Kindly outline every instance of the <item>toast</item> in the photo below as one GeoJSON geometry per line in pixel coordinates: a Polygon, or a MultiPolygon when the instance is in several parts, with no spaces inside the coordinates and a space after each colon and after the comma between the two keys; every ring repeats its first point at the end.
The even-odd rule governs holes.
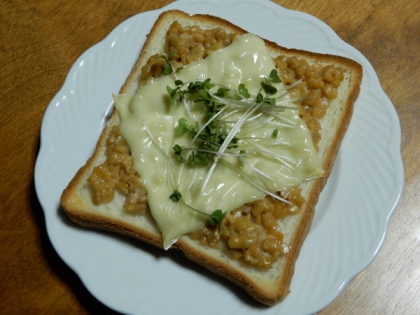
{"type": "MultiPolygon", "coordinates": [[[[342,77],[339,85],[328,79],[322,84],[337,85],[327,107],[319,106],[325,112],[315,113],[315,107],[307,97],[300,97],[301,105],[298,106],[300,115],[307,124],[317,126],[310,130],[323,172],[323,176],[302,182],[298,187],[300,194],[299,211],[276,220],[275,230],[281,231],[284,251],[269,268],[264,268],[247,263],[240,259],[228,255],[226,251],[203,241],[196,234],[182,235],[172,244],[171,248],[180,250],[191,260],[240,286],[259,302],[268,305],[273,305],[281,301],[288,295],[296,260],[310,228],[318,198],[332,170],[335,158],[351,118],[354,103],[358,96],[362,77],[362,68],[358,63],[343,57],[319,54],[295,49],[287,49],[265,39],[264,41],[285,85],[298,85],[303,80],[291,79],[292,73],[295,78],[299,70],[296,65],[292,72],[293,65],[302,60],[307,64],[326,69],[331,66],[341,69],[342,77]],[[309,110],[312,115],[306,115],[304,110],[309,110]]],[[[148,206],[148,191],[140,184],[129,197],[120,191],[128,188],[117,189],[112,191],[106,202],[95,202],[92,185],[92,176],[107,159],[109,140],[111,136],[121,139],[120,135],[115,133],[122,123],[121,116],[115,108],[99,139],[93,155],[77,173],[62,194],[61,205],[71,220],[85,227],[102,229],[127,235],[161,248],[163,244],[162,234],[148,206]],[[127,198],[133,198],[139,201],[136,206],[127,203],[127,198]]],[[[174,22],[181,28],[191,28],[198,27],[203,30],[223,29],[225,35],[221,35],[222,41],[230,45],[229,40],[225,41],[226,35],[231,39],[247,34],[245,30],[217,17],[202,15],[191,16],[180,11],[165,11],[160,15],[148,35],[139,57],[118,94],[133,96],[141,85],[147,84],[150,75],[159,76],[165,71],[164,64],[172,64],[174,68],[198,61],[212,54],[212,49],[201,49],[201,55],[197,56],[193,54],[183,56],[177,51],[171,57],[166,38],[168,30],[174,22]],[[159,58],[165,53],[166,58],[159,58]]],[[[207,229],[217,234],[219,230],[208,225],[207,229]]],[[[289,92],[300,94],[298,87],[289,92]]],[[[131,165],[128,173],[136,173],[131,165]]],[[[286,192],[284,198],[291,201],[286,192]]]]}

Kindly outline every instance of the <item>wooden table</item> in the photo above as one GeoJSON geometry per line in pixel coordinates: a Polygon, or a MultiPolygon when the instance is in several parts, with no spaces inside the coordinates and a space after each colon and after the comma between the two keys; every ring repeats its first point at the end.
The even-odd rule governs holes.
{"type": "MultiPolygon", "coordinates": [[[[113,314],[113,312],[92,297],[76,276],[59,257],[53,248],[46,232],[43,213],[35,193],[33,173],[40,142],[40,128],[44,112],[53,97],[61,87],[68,72],[75,61],[83,52],[106,36],[110,31],[127,18],[140,12],[160,8],[172,0],[136,1],[89,1],[63,0],[27,1],[17,0],[0,2],[0,88],[1,119],[0,128],[4,146],[0,151],[1,194],[0,231],[1,248],[0,269],[0,314],[113,314]]],[[[418,211],[420,203],[420,126],[420,18],[418,1],[370,0],[337,0],[333,1],[315,0],[310,1],[276,0],[279,5],[311,14],[329,24],[341,38],[362,52],[375,68],[385,91],[395,106],[401,122],[402,132],[401,148],[405,169],[405,186],[401,202],[392,219],[383,249],[373,263],[353,280],[339,297],[319,314],[420,314],[420,215],[418,211]]]]}

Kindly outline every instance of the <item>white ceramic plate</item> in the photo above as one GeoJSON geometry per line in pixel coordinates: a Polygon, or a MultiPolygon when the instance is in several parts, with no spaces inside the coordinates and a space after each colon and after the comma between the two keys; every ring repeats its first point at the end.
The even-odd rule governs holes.
{"type": "Polygon", "coordinates": [[[72,67],[62,88],[51,102],[45,114],[41,132],[41,147],[36,165],[35,180],[38,197],[45,212],[47,231],[53,245],[60,256],[79,276],[89,291],[98,299],[111,308],[127,314],[307,314],[314,313],[328,305],[354,276],[366,268],[377,254],[383,242],[390,218],[399,200],[403,185],[403,171],[400,153],[400,126],[394,107],[383,91],[371,65],[357,50],[345,43],[324,23],[309,15],[284,9],[268,1],[244,0],[203,1],[181,0],[157,11],[146,12],[135,16],[122,23],[102,41],[84,53],[72,67]],[[191,13],[207,13],[227,19],[249,31],[285,46],[350,57],[364,66],[364,76],[360,96],[355,106],[354,116],[337,158],[334,170],[318,204],[312,228],[299,257],[289,296],[283,303],[271,308],[261,307],[235,286],[190,263],[178,255],[171,255],[120,236],[81,228],[71,223],[59,208],[59,199],[62,191],[77,171],[92,153],[112,103],[111,95],[118,92],[135,61],[150,28],[160,12],[175,8],[191,13]]]}

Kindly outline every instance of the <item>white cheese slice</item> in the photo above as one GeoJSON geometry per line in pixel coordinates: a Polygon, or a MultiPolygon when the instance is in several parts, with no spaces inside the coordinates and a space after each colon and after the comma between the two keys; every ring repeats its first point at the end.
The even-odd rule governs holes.
{"type": "MultiPolygon", "coordinates": [[[[266,185],[261,184],[261,176],[244,163],[238,162],[238,158],[230,157],[223,157],[216,166],[204,188],[202,183],[211,166],[191,166],[187,163],[178,162],[173,151],[174,144],[189,146],[190,139],[186,136],[175,138],[174,133],[179,119],[190,117],[182,104],[170,105],[166,86],[174,87],[174,75],[168,75],[148,82],[140,87],[134,96],[115,95],[114,100],[122,121],[120,128],[122,134],[130,147],[135,166],[147,191],[150,210],[163,236],[164,248],[168,249],[182,235],[203,227],[208,217],[190,210],[183,202],[174,203],[169,197],[176,188],[182,195],[182,200],[192,207],[209,214],[218,209],[230,211],[248,202],[262,198],[266,194],[255,183],[272,192],[283,190],[296,186],[308,179],[318,177],[323,175],[310,133],[306,125],[300,118],[296,109],[287,109],[283,112],[277,112],[273,115],[256,111],[251,121],[244,123],[237,137],[254,139],[251,143],[244,140],[240,141],[239,148],[254,153],[245,159],[264,174],[268,175],[273,180],[265,180],[266,185]],[[278,129],[278,135],[274,140],[271,136],[274,129],[278,129]],[[271,152],[267,155],[262,147],[271,152]]],[[[261,83],[275,66],[271,56],[263,41],[255,35],[247,34],[237,38],[230,46],[212,54],[203,61],[186,66],[177,73],[177,78],[185,82],[210,78],[212,82],[218,83],[236,90],[240,82],[244,84],[252,96],[256,96],[261,87],[261,83]]],[[[196,103],[188,105],[195,120],[202,122],[204,105],[196,103]]],[[[226,110],[222,115],[228,115],[225,120],[238,120],[245,111],[226,110]]],[[[285,92],[283,84],[274,84],[279,91],[277,96],[285,92]]],[[[290,103],[286,106],[296,107],[290,103]]]]}

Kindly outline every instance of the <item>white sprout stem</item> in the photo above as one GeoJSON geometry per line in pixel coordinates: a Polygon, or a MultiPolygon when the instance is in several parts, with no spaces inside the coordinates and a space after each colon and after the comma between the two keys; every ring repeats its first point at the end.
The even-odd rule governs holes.
{"type": "MultiPolygon", "coordinates": [[[[228,156],[239,157],[243,157],[248,155],[250,154],[232,153],[226,153],[227,150],[225,150],[225,152],[220,153],[218,152],[204,149],[194,148],[183,148],[183,150],[194,151],[202,152],[212,154],[218,156],[228,156]]],[[[213,144],[215,143],[210,143],[213,144]]]]}
{"type": "MultiPolygon", "coordinates": [[[[230,143],[230,142],[238,132],[240,128],[245,122],[248,118],[251,115],[263,104],[261,103],[253,107],[251,105],[244,114],[237,122],[233,127],[226,138],[222,145],[220,147],[218,152],[221,153],[225,150],[230,143]]],[[[220,158],[219,154],[214,160],[212,166],[211,166],[209,171],[203,181],[201,185],[202,192],[204,190],[220,158]]]]}
{"type": "Polygon", "coordinates": [[[154,145],[160,150],[163,155],[167,156],[167,154],[159,144],[154,138],[152,134],[146,124],[144,118],[142,121],[146,132],[154,145]]]}
{"type": "Polygon", "coordinates": [[[266,110],[260,110],[263,112],[271,116],[269,119],[270,120],[274,119],[272,118],[277,118],[286,122],[290,124],[291,125],[286,125],[284,126],[296,127],[296,123],[289,119],[283,116],[275,114],[275,113],[264,111],[266,110]]]}
{"type": "Polygon", "coordinates": [[[284,163],[286,165],[290,168],[291,168],[291,165],[286,162],[286,161],[290,162],[294,164],[298,164],[298,162],[292,159],[279,154],[276,154],[262,146],[252,141],[246,140],[246,142],[247,142],[253,146],[254,146],[260,149],[259,153],[266,153],[274,157],[280,162],[284,163]]]}
{"type": "Polygon", "coordinates": [[[291,205],[293,204],[289,201],[281,197],[276,194],[269,191],[270,190],[265,189],[259,185],[249,177],[249,175],[244,172],[240,169],[236,167],[230,163],[224,160],[222,160],[221,163],[224,163],[233,168],[241,175],[246,179],[254,186],[262,192],[273,197],[274,198],[287,204],[291,205]]]}
{"type": "MultiPolygon", "coordinates": [[[[241,132],[244,133],[249,133],[261,127],[261,125],[269,124],[280,127],[291,128],[297,128],[296,124],[292,121],[282,116],[278,116],[271,113],[265,113],[271,116],[265,120],[259,120],[255,121],[254,122],[252,118],[245,121],[248,123],[241,132]],[[277,122],[273,122],[271,121],[275,118],[283,119],[286,123],[277,122]]],[[[227,120],[229,121],[221,121],[226,124],[231,124],[235,123],[235,121],[231,121],[227,120]]],[[[259,115],[262,113],[258,114],[259,115]]]]}
{"type": "Polygon", "coordinates": [[[216,114],[199,129],[194,137],[190,143],[191,146],[194,142],[199,136],[204,129],[216,118],[228,107],[225,106],[216,114]]]}
{"type": "MultiPolygon", "coordinates": [[[[254,169],[254,172],[258,177],[263,185],[265,186],[268,191],[271,191],[270,186],[269,188],[266,179],[265,181],[263,175],[259,174],[261,173],[256,172],[257,168],[253,167],[252,163],[250,166],[253,171],[254,169]]],[[[272,180],[273,184],[278,184],[280,186],[282,185],[278,182],[274,180],[272,180]]],[[[258,158],[258,159],[253,162],[256,163],[261,159],[259,158],[258,158]]]]}
{"type": "Polygon", "coordinates": [[[286,90],[284,93],[276,97],[276,101],[278,99],[280,99],[288,95],[288,91],[286,90]]]}
{"type": "MultiPolygon", "coordinates": [[[[247,141],[247,140],[256,141],[260,140],[264,141],[268,141],[272,143],[274,145],[282,145],[290,147],[294,147],[293,146],[291,143],[273,138],[271,136],[269,137],[243,137],[237,136],[238,140],[247,141]]],[[[244,149],[246,149],[245,147],[244,149]]],[[[257,150],[256,152],[258,152],[257,150]]]]}
{"type": "MultiPolygon", "coordinates": [[[[256,119],[262,116],[264,114],[260,113],[251,118],[246,120],[246,123],[248,123],[255,120],[256,119]]],[[[236,122],[235,120],[230,120],[232,121],[226,120],[222,120],[222,123],[227,124],[232,124],[236,122]]]]}
{"type": "MultiPolygon", "coordinates": [[[[250,152],[249,151],[251,150],[247,148],[242,146],[241,144],[241,149],[245,150],[249,153],[242,154],[237,154],[240,156],[248,156],[254,153],[258,153],[261,151],[259,150],[254,150],[250,152]]],[[[212,141],[208,141],[207,143],[211,144],[220,148],[221,145],[212,141]]],[[[232,152],[228,149],[226,149],[225,152],[232,152]]],[[[212,151],[213,154],[217,154],[217,152],[212,151]]],[[[239,140],[242,140],[246,138],[244,138],[239,138],[239,140]]],[[[263,140],[266,138],[259,138],[263,140]]],[[[247,138],[250,139],[255,139],[253,138],[247,138]]],[[[234,153],[231,154],[234,155],[234,153]]],[[[191,149],[194,150],[196,149],[191,149]]]]}
{"type": "Polygon", "coordinates": [[[197,209],[191,206],[187,203],[181,198],[180,201],[187,207],[191,210],[199,214],[203,215],[207,217],[213,217],[213,215],[197,209]]]}
{"type": "MultiPolygon", "coordinates": [[[[223,104],[227,104],[241,108],[248,107],[252,106],[256,104],[254,100],[255,99],[250,99],[236,100],[227,98],[223,98],[218,96],[212,95],[216,100],[223,104]]],[[[306,98],[295,98],[297,99],[289,100],[284,100],[276,103],[276,105],[272,105],[262,104],[261,108],[269,108],[274,111],[274,110],[283,111],[286,109],[297,110],[297,108],[296,107],[286,106],[280,105],[282,104],[286,104],[291,103],[295,100],[300,100],[306,98]]],[[[280,98],[284,97],[284,95],[283,94],[280,98]]]]}
{"type": "Polygon", "coordinates": [[[296,110],[298,108],[294,107],[290,107],[282,106],[282,104],[286,104],[293,103],[295,101],[303,100],[307,98],[303,97],[301,98],[296,98],[292,100],[288,99],[283,100],[276,103],[276,106],[274,106],[270,105],[273,107],[279,106],[280,104],[281,108],[294,109],[296,110]]]}
{"type": "Polygon", "coordinates": [[[216,99],[218,101],[223,104],[233,104],[242,106],[247,105],[249,106],[249,103],[254,103],[253,100],[254,99],[249,99],[236,92],[238,96],[239,96],[243,99],[239,100],[234,100],[236,99],[222,97],[212,94],[212,97],[216,99]]]}
{"type": "Polygon", "coordinates": [[[292,167],[288,162],[287,164],[286,160],[294,164],[297,164],[297,162],[290,158],[285,157],[281,155],[273,153],[273,152],[266,149],[265,147],[258,144],[252,141],[248,140],[243,140],[250,144],[258,148],[259,148],[261,153],[266,153],[272,156],[277,160],[285,165],[289,168],[293,168],[292,167]]]}
{"type": "MultiPolygon", "coordinates": [[[[259,169],[257,168],[247,160],[243,158],[240,158],[240,161],[247,165],[258,175],[260,175],[265,178],[273,182],[274,183],[279,184],[275,179],[270,176],[259,169]]],[[[264,181],[262,182],[265,184],[267,184],[264,181]]]]}
{"type": "Polygon", "coordinates": [[[299,80],[295,82],[289,86],[285,86],[286,91],[287,90],[294,87],[295,86],[301,83],[302,81],[302,79],[299,79],[299,80]]]}
{"type": "MultiPolygon", "coordinates": [[[[298,110],[298,108],[294,106],[285,106],[282,104],[288,104],[307,99],[307,97],[296,97],[298,98],[286,99],[276,102],[276,105],[273,105],[263,104],[260,109],[263,112],[268,113],[276,111],[278,111],[282,112],[287,109],[294,110],[298,110]]],[[[250,99],[246,99],[247,101],[243,100],[241,101],[237,101],[233,100],[229,103],[233,106],[239,107],[241,108],[248,107],[251,105],[256,104],[250,99]]],[[[216,96],[214,96],[215,98],[221,102],[221,103],[226,104],[226,103],[228,99],[221,98],[216,96]]],[[[287,93],[276,98],[276,99],[280,99],[287,95],[287,93]]]]}
{"type": "Polygon", "coordinates": [[[173,75],[175,78],[175,80],[179,80],[179,77],[178,77],[175,69],[173,68],[171,63],[169,63],[172,70],[173,75]]]}
{"type": "Polygon", "coordinates": [[[274,121],[268,121],[263,123],[266,123],[264,124],[270,125],[282,127],[289,128],[296,128],[296,126],[292,126],[282,123],[274,121]]]}
{"type": "Polygon", "coordinates": [[[283,116],[275,114],[276,113],[265,112],[267,111],[261,110],[265,113],[272,116],[272,118],[277,118],[281,120],[287,122],[285,123],[289,123],[290,124],[286,126],[295,127],[296,127],[296,124],[291,120],[283,116]]]}
{"type": "MultiPolygon", "coordinates": [[[[284,124],[286,123],[276,122],[272,122],[275,117],[274,118],[272,114],[271,116],[264,120],[252,121],[244,127],[241,131],[244,134],[250,133],[254,131],[259,129],[260,127],[268,124],[273,125],[278,127],[291,128],[296,128],[296,126],[291,120],[292,125],[284,124]]],[[[272,138],[270,134],[269,136],[266,131],[265,136],[272,138]]],[[[288,121],[288,119],[285,120],[288,121]]]]}
{"type": "MultiPolygon", "coordinates": [[[[248,134],[253,132],[261,128],[262,125],[271,125],[276,127],[291,128],[295,128],[297,127],[288,125],[278,122],[273,122],[270,118],[270,120],[251,122],[245,126],[244,127],[241,131],[242,134],[248,134]]],[[[271,138],[271,131],[269,136],[268,131],[269,133],[268,129],[265,133],[266,136],[271,138]]]]}
{"type": "Polygon", "coordinates": [[[183,106],[189,117],[190,121],[194,122],[196,121],[194,117],[189,108],[187,101],[184,96],[182,102],[183,106]]]}
{"type": "Polygon", "coordinates": [[[262,116],[262,113],[260,113],[251,118],[246,120],[246,122],[250,122],[262,116]]]}
{"type": "MultiPolygon", "coordinates": [[[[221,120],[224,120],[228,117],[233,115],[239,112],[239,110],[234,110],[230,112],[225,114],[225,115],[221,117],[221,120]]],[[[237,121],[232,121],[232,123],[234,123],[237,121]]]]}
{"type": "Polygon", "coordinates": [[[172,176],[173,176],[173,173],[171,165],[172,159],[168,158],[170,157],[168,155],[167,171],[170,183],[171,186],[174,191],[176,189],[174,184],[172,176]]]}

